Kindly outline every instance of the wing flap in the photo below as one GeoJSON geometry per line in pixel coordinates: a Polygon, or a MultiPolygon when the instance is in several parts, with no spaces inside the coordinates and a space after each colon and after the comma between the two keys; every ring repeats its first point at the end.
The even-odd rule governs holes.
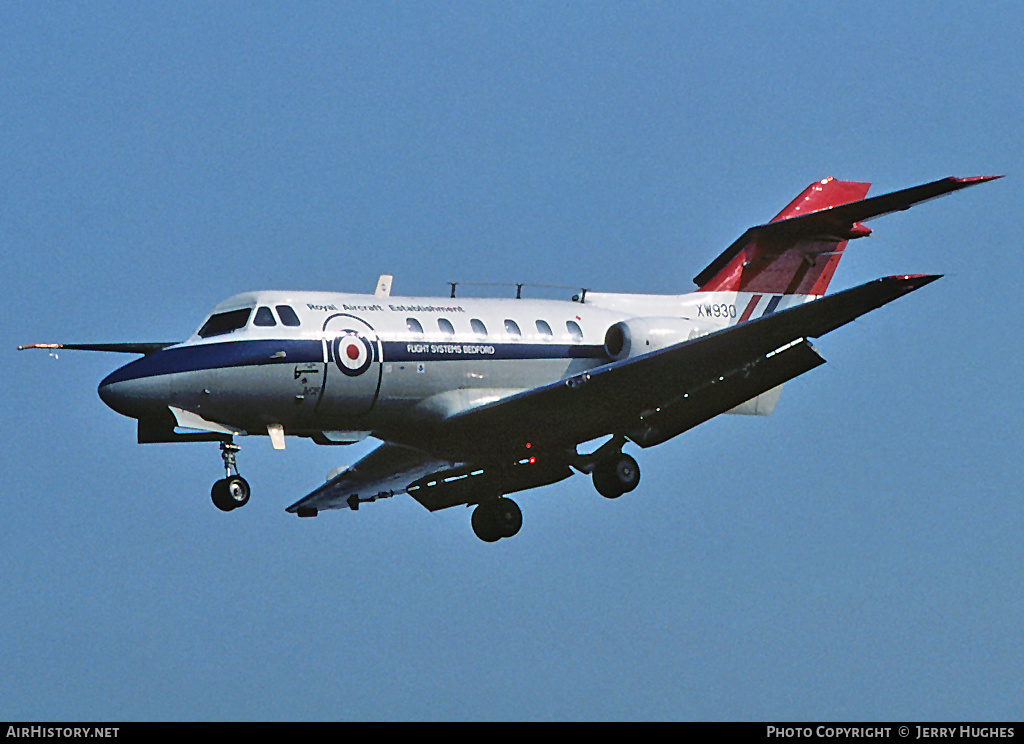
{"type": "Polygon", "coordinates": [[[523,458],[514,464],[495,468],[466,465],[431,473],[418,479],[406,489],[408,494],[431,512],[459,505],[479,503],[484,499],[552,484],[572,476],[572,471],[563,458],[523,458]]]}
{"type": "Polygon", "coordinates": [[[708,381],[705,385],[681,396],[673,403],[661,407],[653,413],[641,416],[640,424],[626,435],[643,448],[657,445],[784,383],[793,378],[824,364],[824,360],[806,339],[800,339],[754,361],[708,381]]]}

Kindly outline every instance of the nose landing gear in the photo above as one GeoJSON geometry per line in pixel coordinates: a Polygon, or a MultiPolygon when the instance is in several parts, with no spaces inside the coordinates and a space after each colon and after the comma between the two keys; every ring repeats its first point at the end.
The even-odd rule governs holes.
{"type": "Polygon", "coordinates": [[[226,512],[244,506],[249,500],[251,492],[248,482],[237,473],[236,454],[241,448],[229,441],[222,441],[220,445],[222,458],[224,462],[226,477],[215,482],[211,490],[211,497],[214,504],[218,509],[226,512]]]}

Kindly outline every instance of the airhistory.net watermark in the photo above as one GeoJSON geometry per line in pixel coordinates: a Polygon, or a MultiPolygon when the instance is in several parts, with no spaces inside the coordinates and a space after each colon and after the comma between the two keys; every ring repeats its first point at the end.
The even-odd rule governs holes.
{"type": "Polygon", "coordinates": [[[6,727],[5,738],[117,738],[120,727],[79,727],[57,726],[20,726],[10,725],[6,727]]]}

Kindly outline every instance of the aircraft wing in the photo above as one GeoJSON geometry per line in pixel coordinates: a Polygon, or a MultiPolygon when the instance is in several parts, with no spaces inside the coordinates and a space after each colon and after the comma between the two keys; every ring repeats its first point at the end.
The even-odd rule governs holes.
{"type": "Polygon", "coordinates": [[[54,350],[73,350],[96,351],[123,353],[131,353],[148,355],[174,345],[179,342],[134,342],[131,343],[68,344],[60,343],[43,343],[20,345],[17,350],[35,349],[54,350]]]}
{"type": "Polygon", "coordinates": [[[406,443],[387,442],[286,510],[307,517],[320,510],[347,508],[406,492],[431,511],[473,502],[481,494],[498,488],[502,494],[555,482],[569,476],[577,444],[609,434],[623,434],[644,448],[660,443],[823,363],[807,339],[825,334],[940,277],[927,275],[888,277],[641,356],[597,367],[587,372],[444,417],[428,429],[410,430],[406,443]],[[430,452],[411,444],[420,441],[430,452]]]}
{"type": "Polygon", "coordinates": [[[311,515],[320,510],[347,508],[357,510],[360,504],[406,492],[409,485],[419,479],[436,471],[451,467],[451,463],[414,447],[385,442],[357,462],[288,508],[286,512],[303,514],[306,509],[311,515]]]}
{"type": "Polygon", "coordinates": [[[584,373],[452,415],[438,426],[429,446],[434,454],[477,462],[516,461],[533,453],[563,451],[575,445],[610,433],[626,435],[642,446],[657,444],[824,362],[806,340],[819,337],[868,312],[938,279],[939,275],[888,277],[641,356],[604,365],[584,373]]]}

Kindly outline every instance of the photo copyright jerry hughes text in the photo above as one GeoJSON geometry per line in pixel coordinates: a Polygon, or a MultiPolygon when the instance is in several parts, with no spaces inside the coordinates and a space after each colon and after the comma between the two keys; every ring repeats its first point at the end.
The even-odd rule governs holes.
{"type": "Polygon", "coordinates": [[[101,727],[89,726],[85,727],[61,726],[19,726],[11,725],[6,727],[4,738],[117,738],[120,727],[101,727]]]}
{"type": "Polygon", "coordinates": [[[984,726],[972,725],[950,726],[927,726],[914,724],[894,726],[850,726],[820,725],[815,727],[767,726],[766,736],[770,738],[806,738],[829,739],[865,738],[939,739],[992,738],[1013,738],[1017,730],[1012,726],[984,726]]]}

